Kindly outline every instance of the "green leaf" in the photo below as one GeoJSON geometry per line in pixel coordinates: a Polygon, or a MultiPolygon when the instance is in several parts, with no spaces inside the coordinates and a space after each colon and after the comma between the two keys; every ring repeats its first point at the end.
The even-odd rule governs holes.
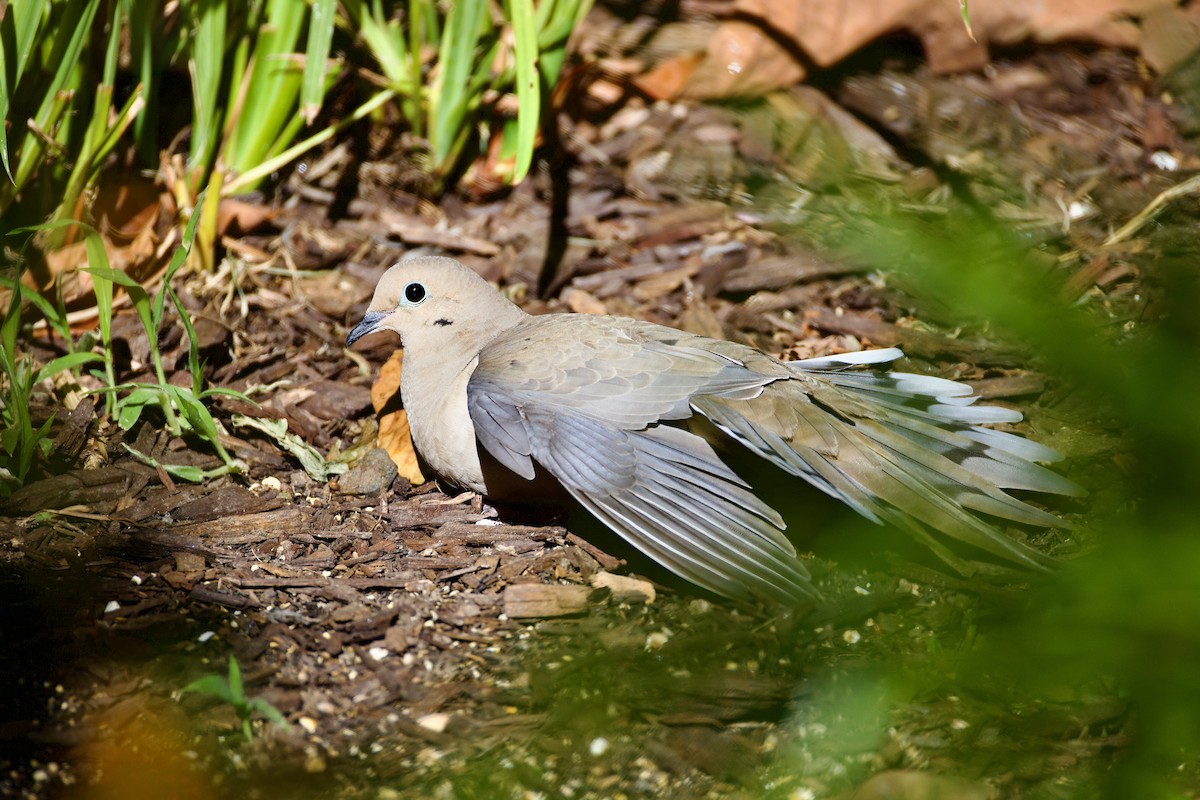
{"type": "Polygon", "coordinates": [[[84,364],[99,361],[103,361],[103,357],[96,353],[84,352],[77,352],[58,357],[52,360],[39,369],[35,374],[32,382],[36,383],[66,370],[73,371],[84,364]]]}
{"type": "Polygon", "coordinates": [[[191,483],[198,483],[202,481],[207,477],[207,473],[199,467],[187,465],[174,465],[162,464],[163,469],[173,477],[191,483]]]}
{"type": "Polygon", "coordinates": [[[960,12],[962,21],[965,29],[969,37],[972,41],[976,40],[971,24],[968,6],[968,0],[960,0],[960,12]]]}
{"type": "Polygon", "coordinates": [[[16,426],[0,429],[0,447],[11,456],[16,453],[19,443],[21,432],[16,426]]]}
{"type": "Polygon", "coordinates": [[[378,93],[367,101],[350,115],[327,127],[262,163],[252,168],[225,184],[223,191],[223,196],[233,196],[248,190],[258,181],[287,164],[312,148],[331,138],[345,128],[366,117],[395,96],[395,91],[390,89],[378,93]]]}
{"type": "Polygon", "coordinates": [[[248,702],[248,711],[258,714],[268,721],[286,729],[291,728],[285,716],[276,708],[268,702],[260,698],[256,698],[248,702]]]}
{"type": "Polygon", "coordinates": [[[138,386],[126,396],[117,400],[117,423],[124,430],[129,430],[140,417],[145,405],[153,403],[157,404],[162,396],[158,387],[138,386]]]}
{"type": "MultiPolygon", "coordinates": [[[[181,242],[173,253],[162,281],[162,287],[155,299],[152,315],[153,330],[155,339],[163,317],[167,291],[176,273],[185,262],[193,244],[200,216],[199,210],[203,205],[207,189],[197,195],[193,211],[190,215],[181,242]]],[[[187,314],[180,305],[176,305],[182,318],[187,318],[187,314]]],[[[190,318],[188,321],[190,333],[190,318]]]]}
{"type": "MultiPolygon", "coordinates": [[[[132,301],[135,310],[151,343],[152,350],[156,347],[157,339],[150,298],[144,287],[137,281],[122,271],[106,266],[89,266],[82,270],[107,283],[109,293],[113,283],[122,286],[132,301]]],[[[111,294],[104,299],[108,309],[108,324],[111,325],[111,312],[112,304],[111,294]]],[[[98,307],[100,302],[98,290],[98,307]]],[[[99,290],[99,282],[95,283],[99,290]]],[[[92,259],[89,254],[89,264],[92,259]]]]}
{"type": "Polygon", "coordinates": [[[188,360],[189,372],[192,378],[192,392],[196,397],[201,397],[202,377],[197,340],[194,326],[186,309],[170,285],[164,284],[163,291],[170,296],[173,305],[180,317],[181,322],[188,338],[188,360]]]}
{"type": "Polygon", "coordinates": [[[333,34],[337,0],[313,0],[310,19],[301,91],[301,113],[306,123],[310,125],[314,122],[322,104],[326,89],[327,63],[333,34]]]}
{"type": "Polygon", "coordinates": [[[235,398],[256,407],[260,405],[244,393],[227,387],[212,387],[197,394],[198,399],[205,399],[211,396],[221,395],[235,398]]]}
{"type": "Polygon", "coordinates": [[[471,75],[476,67],[476,50],[486,18],[486,3],[482,0],[461,0],[452,4],[447,17],[439,50],[438,73],[431,88],[430,101],[431,126],[429,135],[434,171],[443,172],[449,169],[456,142],[466,129],[468,107],[473,99],[468,90],[471,75]]]}
{"type": "Polygon", "coordinates": [[[14,25],[16,49],[12,87],[16,87],[23,75],[31,54],[38,42],[37,32],[40,27],[44,12],[50,11],[50,3],[35,2],[18,2],[10,3],[10,8],[15,17],[14,25]]]}
{"type": "MultiPolygon", "coordinates": [[[[7,125],[0,123],[0,163],[11,184],[15,184],[10,165],[8,154],[7,125]]],[[[7,120],[10,104],[10,100],[7,71],[0,66],[0,120],[7,120]]],[[[4,37],[0,34],[0,65],[7,64],[8,60],[4,43],[4,37]]],[[[16,87],[16,81],[14,80],[14,91],[16,87]]],[[[32,5],[40,5],[40,3],[34,3],[32,5]]]]}
{"type": "Polygon", "coordinates": [[[236,658],[230,655],[228,670],[228,684],[231,695],[235,702],[241,704],[244,700],[244,692],[240,667],[236,658]]]}
{"type": "MultiPolygon", "coordinates": [[[[51,63],[58,65],[56,71],[48,84],[39,88],[39,95],[44,98],[34,120],[42,131],[51,131],[48,123],[59,94],[67,85],[80,60],[81,54],[92,33],[92,23],[100,4],[99,0],[90,0],[86,2],[70,2],[56,9],[58,20],[76,20],[73,30],[63,26],[62,31],[72,30],[69,39],[56,39],[51,63]]],[[[23,182],[18,180],[18,187],[23,182]]],[[[25,171],[19,167],[19,172],[25,171]]]]}
{"type": "Polygon", "coordinates": [[[19,292],[21,301],[30,303],[36,307],[51,326],[69,341],[69,325],[65,319],[65,315],[53,306],[48,299],[43,296],[34,289],[20,282],[0,277],[0,287],[5,287],[12,291],[19,292]]]}
{"type": "MultiPolygon", "coordinates": [[[[409,62],[410,56],[405,40],[404,32],[397,20],[388,20],[378,0],[372,0],[370,7],[364,0],[347,0],[345,4],[351,21],[362,36],[371,54],[375,59],[391,87],[407,95],[412,95],[420,92],[420,87],[412,84],[409,62]]],[[[418,128],[416,121],[409,120],[418,128]]]]}
{"type": "Polygon", "coordinates": [[[184,4],[193,33],[188,44],[188,68],[192,84],[193,115],[189,153],[189,166],[207,171],[220,139],[224,116],[224,104],[218,102],[226,50],[226,41],[229,31],[227,18],[228,3],[209,0],[190,0],[184,4]]]}
{"type": "Polygon", "coordinates": [[[181,689],[182,692],[188,692],[206,694],[228,703],[234,703],[234,698],[228,683],[223,677],[214,674],[204,676],[190,683],[181,689]]]}
{"type": "Polygon", "coordinates": [[[293,0],[267,0],[267,19],[261,26],[254,41],[254,52],[243,101],[221,150],[227,167],[235,173],[241,173],[259,164],[279,141],[282,133],[294,117],[302,76],[294,57],[297,40],[307,14],[307,4],[293,0]]]}
{"type": "Polygon", "coordinates": [[[193,431],[205,441],[215,445],[219,442],[219,433],[212,415],[202,403],[194,397],[189,389],[170,385],[163,387],[182,414],[193,431]]]}
{"type": "Polygon", "coordinates": [[[0,342],[10,363],[15,363],[16,341],[20,323],[20,297],[18,292],[12,292],[10,296],[9,307],[3,320],[0,324],[0,342]]]}
{"type": "Polygon", "coordinates": [[[287,419],[266,419],[234,414],[231,421],[235,427],[258,430],[274,439],[279,446],[297,459],[306,472],[313,480],[322,481],[327,480],[331,475],[345,472],[348,465],[329,462],[312,446],[287,430],[287,419]]]}
{"type": "Polygon", "coordinates": [[[518,102],[516,160],[511,181],[514,185],[520,183],[527,175],[531,166],[541,113],[540,109],[541,93],[537,62],[538,56],[537,32],[534,25],[534,12],[532,0],[506,0],[514,34],[514,56],[516,64],[516,91],[518,102]]]}

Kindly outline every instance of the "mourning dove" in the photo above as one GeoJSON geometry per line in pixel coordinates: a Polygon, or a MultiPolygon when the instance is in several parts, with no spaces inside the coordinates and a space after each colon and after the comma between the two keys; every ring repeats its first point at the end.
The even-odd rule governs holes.
{"type": "Polygon", "coordinates": [[[729,598],[811,604],[818,595],[777,514],[719,458],[698,424],[707,420],[710,428],[841,501],[875,523],[891,523],[911,533],[951,562],[955,557],[933,534],[939,533],[1024,566],[1045,570],[1054,560],[1004,534],[974,512],[1036,526],[1062,526],[1061,520],[1004,492],[1008,488],[1077,496],[1078,486],[1037,463],[1058,459],[1056,452],[1019,436],[979,426],[1019,421],[1021,414],[1005,408],[974,405],[971,387],[950,380],[879,369],[904,355],[894,348],[784,362],[750,347],[627,318],[573,314],[528,315],[471,270],[449,257],[419,257],[402,261],[384,273],[362,322],[348,334],[347,345],[376,330],[399,333],[405,352],[401,388],[415,446],[430,468],[449,484],[506,500],[548,475],[608,527],[665,567],[700,586],[729,598]]]}

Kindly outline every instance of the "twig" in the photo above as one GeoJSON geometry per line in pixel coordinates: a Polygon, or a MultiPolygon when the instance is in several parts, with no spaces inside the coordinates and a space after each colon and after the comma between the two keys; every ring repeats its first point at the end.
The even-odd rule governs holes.
{"type": "Polygon", "coordinates": [[[1200,174],[1163,191],[1152,201],[1128,222],[1105,240],[1104,246],[1112,246],[1129,238],[1143,225],[1171,201],[1200,190],[1200,174]]]}

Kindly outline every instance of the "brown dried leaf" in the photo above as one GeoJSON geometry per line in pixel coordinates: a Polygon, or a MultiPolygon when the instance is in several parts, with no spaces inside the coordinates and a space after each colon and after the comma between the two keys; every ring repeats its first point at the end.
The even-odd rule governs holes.
{"type": "Polygon", "coordinates": [[[372,405],[379,416],[379,428],[378,439],[380,446],[386,450],[396,465],[400,475],[408,480],[414,486],[425,483],[426,479],[420,469],[412,442],[406,411],[402,408],[395,408],[394,399],[399,393],[400,379],[402,368],[403,350],[396,350],[382,368],[371,390],[372,405]]]}
{"type": "Polygon", "coordinates": [[[217,221],[217,230],[219,234],[226,235],[243,234],[254,230],[264,223],[274,218],[278,212],[262,204],[250,202],[236,198],[223,198],[218,206],[217,221]]]}
{"type": "Polygon", "coordinates": [[[1167,72],[1185,60],[1200,47],[1200,13],[1195,9],[1200,9],[1200,3],[1188,10],[1172,6],[1165,6],[1156,10],[1147,16],[1143,23],[1143,39],[1141,45],[1141,54],[1149,65],[1160,74],[1167,72]]]}
{"type": "Polygon", "coordinates": [[[798,83],[806,72],[793,53],[800,51],[819,66],[831,66],[881,36],[900,31],[909,32],[921,41],[929,64],[935,71],[950,72],[981,67],[988,61],[990,43],[1009,45],[1028,40],[1047,42],[1066,40],[1087,41],[1115,47],[1136,48],[1142,36],[1138,25],[1129,19],[1175,3],[1168,0],[1015,0],[1009,2],[971,4],[970,19],[974,40],[963,23],[957,2],[930,3],[925,0],[839,0],[832,2],[813,0],[735,0],[735,14],[718,25],[703,50],[674,55],[658,62],[635,81],[638,87],[657,99],[693,98],[702,99],[759,95],[798,83]]]}
{"type": "Polygon", "coordinates": [[[570,310],[575,313],[594,314],[602,315],[608,313],[604,303],[585,290],[575,287],[566,287],[561,294],[561,298],[567,305],[570,310]]]}

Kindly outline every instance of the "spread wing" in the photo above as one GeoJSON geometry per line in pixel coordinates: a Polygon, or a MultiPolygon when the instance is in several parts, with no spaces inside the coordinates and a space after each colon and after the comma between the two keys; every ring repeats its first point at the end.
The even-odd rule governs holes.
{"type": "Polygon", "coordinates": [[[485,349],[468,386],[468,407],[480,443],[494,458],[519,475],[533,479],[535,461],[557,479],[589,511],[640,550],[678,574],[717,593],[734,598],[761,597],[794,604],[816,598],[809,576],[782,532],[784,521],[723,464],[703,438],[659,422],[691,417],[690,399],[698,393],[715,391],[734,397],[755,395],[769,380],[718,354],[645,337],[645,324],[608,318],[548,315],[538,318],[485,349]],[[537,347],[537,362],[528,359],[531,341],[557,343],[557,348],[537,347]]]}
{"type": "Polygon", "coordinates": [[[976,512],[1031,525],[1062,525],[1055,517],[1007,494],[1005,488],[1078,495],[1077,487],[1036,462],[1056,459],[1054,452],[1019,437],[979,426],[1019,420],[1021,415],[1003,408],[973,405],[970,387],[938,378],[856,368],[892,361],[903,354],[891,349],[786,364],[750,348],[634,321],[576,315],[536,317],[485,349],[468,387],[468,406],[481,445],[503,465],[530,479],[537,461],[596,516],[643,551],[686,578],[728,597],[754,595],[793,600],[814,595],[806,572],[781,532],[784,523],[717,456],[701,437],[661,424],[699,413],[750,450],[844,502],[874,522],[888,521],[911,533],[964,573],[972,568],[932,534],[938,533],[1026,566],[1046,569],[1054,560],[1004,534],[976,512]]]}

